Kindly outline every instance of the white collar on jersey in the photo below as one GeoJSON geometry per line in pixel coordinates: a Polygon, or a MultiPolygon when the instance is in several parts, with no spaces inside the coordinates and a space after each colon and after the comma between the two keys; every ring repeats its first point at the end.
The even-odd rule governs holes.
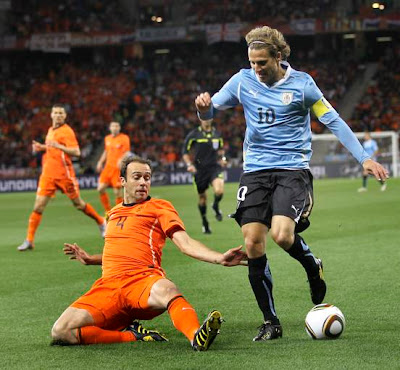
{"type": "Polygon", "coordinates": [[[292,69],[290,65],[287,61],[281,61],[280,63],[282,66],[286,71],[284,77],[279,80],[272,85],[270,86],[265,83],[260,81],[257,76],[254,70],[252,70],[253,73],[259,83],[269,88],[274,88],[284,83],[289,77],[291,73],[292,69]]]}

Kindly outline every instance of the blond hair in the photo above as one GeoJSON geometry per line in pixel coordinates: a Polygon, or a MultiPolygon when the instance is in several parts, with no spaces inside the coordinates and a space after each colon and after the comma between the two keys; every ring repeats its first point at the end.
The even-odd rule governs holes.
{"type": "Polygon", "coordinates": [[[272,57],[276,57],[278,52],[280,52],[283,60],[287,60],[291,52],[290,47],[286,42],[282,33],[276,29],[271,28],[268,26],[261,26],[253,29],[247,34],[245,38],[249,48],[257,50],[262,49],[267,49],[272,57]]]}

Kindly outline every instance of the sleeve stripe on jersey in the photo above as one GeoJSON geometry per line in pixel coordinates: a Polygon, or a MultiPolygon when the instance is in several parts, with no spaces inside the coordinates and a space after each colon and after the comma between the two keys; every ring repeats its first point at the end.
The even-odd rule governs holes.
{"type": "Polygon", "coordinates": [[[238,101],[241,103],[242,103],[241,100],[240,96],[241,88],[241,81],[238,85],[237,92],[238,101]]]}
{"type": "Polygon", "coordinates": [[[317,101],[317,102],[313,104],[312,109],[313,113],[314,112],[318,119],[331,110],[332,110],[332,107],[328,101],[323,97],[322,98],[317,101]]]}
{"type": "Polygon", "coordinates": [[[190,151],[190,147],[191,149],[192,144],[195,139],[190,139],[187,145],[186,150],[187,152],[190,151]]]}

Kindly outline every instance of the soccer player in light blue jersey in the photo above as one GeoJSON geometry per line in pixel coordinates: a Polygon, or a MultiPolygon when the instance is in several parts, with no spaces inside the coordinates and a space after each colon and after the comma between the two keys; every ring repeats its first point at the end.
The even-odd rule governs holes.
{"type": "MultiPolygon", "coordinates": [[[[363,144],[363,147],[366,152],[371,158],[371,159],[376,160],[377,156],[379,150],[377,142],[373,139],[372,138],[369,132],[365,132],[363,144]]],[[[368,172],[363,169],[363,174],[362,187],[358,189],[358,192],[363,192],[367,191],[367,186],[368,172]]],[[[385,191],[386,189],[386,182],[381,179],[380,181],[381,185],[381,191],[385,191]]]]}
{"type": "Polygon", "coordinates": [[[246,132],[243,146],[244,168],[237,195],[238,204],[236,212],[233,216],[241,227],[249,260],[249,279],[258,304],[264,316],[264,322],[253,341],[276,339],[282,336],[282,328],[275,309],[272,291],[273,286],[271,273],[266,255],[266,237],[269,230],[273,240],[291,256],[300,262],[307,273],[313,303],[318,304],[323,301],[326,291],[326,285],[322,273],[322,261],[314,256],[307,244],[299,234],[309,226],[308,217],[313,207],[313,189],[312,176],[309,170],[309,162],[312,154],[311,143],[310,112],[312,110],[321,122],[326,125],[361,164],[366,172],[374,175],[377,179],[386,180],[388,173],[381,165],[370,158],[346,123],[341,118],[325,98],[311,77],[306,73],[294,70],[287,61],[290,54],[290,48],[283,36],[278,30],[266,26],[252,29],[246,36],[248,47],[248,56],[251,68],[240,70],[211,98],[208,92],[201,93],[194,101],[200,118],[205,120],[212,118],[217,111],[227,109],[242,103],[246,122],[246,132]]]}

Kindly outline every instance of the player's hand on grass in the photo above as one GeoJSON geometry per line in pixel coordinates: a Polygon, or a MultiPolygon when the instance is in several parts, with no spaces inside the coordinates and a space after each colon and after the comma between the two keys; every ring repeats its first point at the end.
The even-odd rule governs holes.
{"type": "Polygon", "coordinates": [[[212,102],[211,101],[211,97],[209,93],[207,92],[203,93],[202,93],[196,97],[195,102],[196,107],[199,112],[201,113],[205,113],[209,111],[211,107],[212,102]]]}
{"type": "Polygon", "coordinates": [[[366,171],[370,174],[375,176],[375,178],[379,181],[386,181],[386,180],[389,176],[389,174],[387,170],[380,164],[370,159],[368,159],[363,163],[363,167],[365,171],[366,171]]]}
{"type": "Polygon", "coordinates": [[[247,254],[240,249],[242,249],[242,245],[237,247],[230,249],[223,254],[223,258],[221,262],[222,265],[230,267],[233,266],[242,265],[247,266],[248,264],[247,260],[248,260],[247,254]]]}
{"type": "Polygon", "coordinates": [[[64,249],[63,247],[64,254],[69,255],[71,259],[75,259],[85,265],[90,265],[92,260],[90,255],[83,249],[76,244],[76,243],[72,244],[68,243],[64,243],[64,249]]]}

